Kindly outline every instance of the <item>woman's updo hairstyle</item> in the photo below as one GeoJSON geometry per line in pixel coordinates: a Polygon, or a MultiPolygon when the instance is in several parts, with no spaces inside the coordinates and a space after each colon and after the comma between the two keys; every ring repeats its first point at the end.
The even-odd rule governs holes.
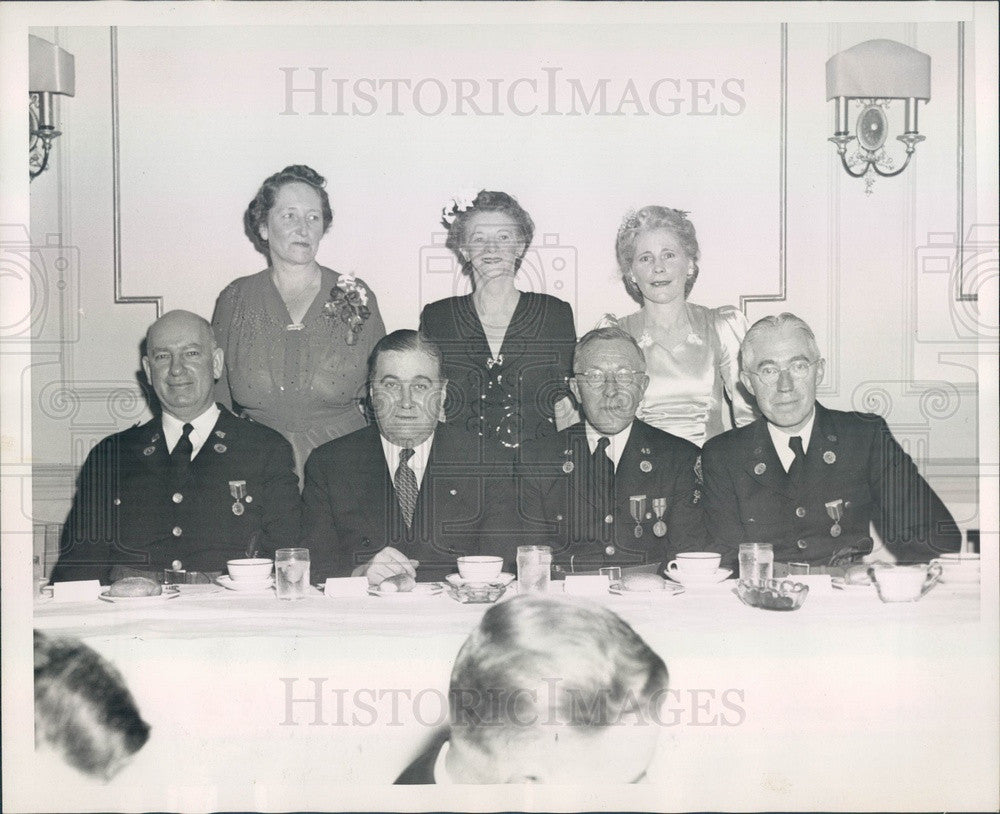
{"type": "Polygon", "coordinates": [[[700,256],[700,252],[694,225],[687,217],[688,213],[684,211],[661,206],[646,206],[639,210],[627,213],[619,229],[616,242],[616,255],[619,268],[626,290],[633,299],[642,305],[643,299],[639,286],[631,280],[631,269],[635,256],[637,242],[641,233],[658,229],[667,229],[675,236],[692,264],[692,272],[685,280],[685,298],[688,296],[699,274],[698,260],[700,256]]]}
{"type": "MultiPolygon", "coordinates": [[[[446,245],[456,256],[462,264],[464,273],[471,273],[471,264],[467,263],[461,252],[461,248],[465,243],[467,223],[473,215],[483,212],[498,212],[506,214],[517,223],[521,239],[525,246],[525,252],[531,243],[535,227],[530,215],[523,209],[514,197],[504,192],[480,190],[473,200],[458,198],[450,202],[442,211],[442,224],[448,231],[446,245]]],[[[515,270],[519,268],[524,252],[515,262],[515,270]]]]}
{"type": "Polygon", "coordinates": [[[325,189],[326,179],[310,167],[305,165],[290,165],[269,177],[264,181],[246,210],[243,217],[245,233],[257,250],[270,260],[268,242],[260,236],[260,226],[265,225],[279,190],[288,183],[301,182],[311,186],[320,196],[322,207],[324,235],[333,221],[333,215],[328,194],[325,189]]]}

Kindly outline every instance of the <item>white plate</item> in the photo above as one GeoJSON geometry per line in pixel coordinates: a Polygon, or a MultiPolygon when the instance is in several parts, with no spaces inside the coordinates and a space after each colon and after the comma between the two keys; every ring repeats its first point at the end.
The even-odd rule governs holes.
{"type": "Polygon", "coordinates": [[[633,590],[629,590],[623,587],[613,586],[609,588],[609,593],[619,596],[639,597],[643,596],[658,597],[662,597],[673,596],[684,592],[685,588],[682,585],[667,581],[664,581],[663,590],[649,590],[645,591],[633,590]]]}
{"type": "Polygon", "coordinates": [[[721,568],[710,574],[696,576],[692,575],[681,576],[676,572],[666,572],[669,579],[688,587],[696,585],[708,585],[721,582],[730,577],[733,573],[731,569],[725,569],[721,568]]]}
{"type": "Polygon", "coordinates": [[[137,604],[139,605],[156,603],[176,598],[180,595],[176,590],[164,589],[161,594],[153,596],[125,597],[113,597],[109,595],[109,589],[99,594],[99,599],[110,603],[121,604],[137,604]]]}
{"type": "Polygon", "coordinates": [[[221,575],[216,580],[218,584],[227,589],[239,592],[250,593],[255,593],[267,591],[272,589],[274,584],[273,578],[269,577],[268,579],[261,581],[255,581],[251,582],[246,580],[234,581],[227,575],[221,575]]]}
{"type": "Polygon", "coordinates": [[[511,573],[503,572],[495,580],[481,581],[470,581],[463,578],[457,573],[450,574],[445,578],[448,583],[456,588],[466,584],[500,584],[506,586],[515,580],[515,576],[511,573]]]}
{"type": "Polygon", "coordinates": [[[187,596],[193,596],[217,593],[221,591],[220,585],[208,583],[194,583],[190,584],[182,583],[174,586],[180,594],[187,596]]]}
{"type": "Polygon", "coordinates": [[[384,599],[407,600],[439,595],[443,590],[443,585],[440,583],[416,583],[412,591],[400,592],[399,591],[387,592],[380,591],[378,587],[374,586],[369,587],[368,592],[370,595],[379,597],[384,599]]]}

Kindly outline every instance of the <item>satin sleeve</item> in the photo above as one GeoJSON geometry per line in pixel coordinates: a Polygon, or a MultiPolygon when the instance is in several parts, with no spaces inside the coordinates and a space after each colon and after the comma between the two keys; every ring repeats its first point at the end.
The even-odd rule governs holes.
{"type": "Polygon", "coordinates": [[[739,378],[739,353],[741,344],[749,326],[746,318],[740,310],[732,306],[725,306],[714,310],[712,324],[718,339],[719,355],[717,362],[717,369],[726,393],[732,404],[734,427],[742,427],[754,421],[757,416],[753,405],[748,398],[744,387],[739,378]]]}

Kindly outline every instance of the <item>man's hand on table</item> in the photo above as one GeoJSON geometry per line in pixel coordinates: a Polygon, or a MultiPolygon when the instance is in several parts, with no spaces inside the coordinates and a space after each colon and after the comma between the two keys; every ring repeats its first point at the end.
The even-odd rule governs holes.
{"type": "Polygon", "coordinates": [[[410,559],[396,549],[387,546],[378,552],[369,562],[354,569],[351,576],[366,576],[370,586],[377,587],[388,578],[399,578],[397,588],[402,591],[411,590],[416,581],[416,568],[420,562],[410,559]]]}

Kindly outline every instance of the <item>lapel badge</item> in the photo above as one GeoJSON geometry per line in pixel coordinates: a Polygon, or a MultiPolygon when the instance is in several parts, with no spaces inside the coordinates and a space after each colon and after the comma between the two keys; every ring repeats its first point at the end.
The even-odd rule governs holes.
{"type": "Polygon", "coordinates": [[[149,446],[144,449],[143,450],[143,454],[144,456],[148,456],[152,455],[155,451],[155,447],[153,446],[149,446]]]}
{"type": "Polygon", "coordinates": [[[647,473],[651,472],[653,467],[650,461],[644,459],[640,462],[639,466],[642,472],[647,473]]]}
{"type": "Polygon", "coordinates": [[[220,430],[216,430],[214,433],[215,436],[221,439],[223,439],[226,437],[226,433],[224,431],[220,430]]]}
{"type": "Polygon", "coordinates": [[[762,447],[758,447],[754,449],[753,454],[754,456],[762,454],[763,450],[762,447]]]}
{"type": "Polygon", "coordinates": [[[457,494],[457,490],[455,489],[451,489],[450,488],[449,493],[452,496],[456,496],[457,494]]]}
{"type": "Polygon", "coordinates": [[[160,440],[160,436],[159,432],[157,432],[151,437],[150,442],[154,443],[160,440]]]}
{"type": "Polygon", "coordinates": [[[827,436],[827,440],[834,443],[837,441],[837,437],[835,434],[831,434],[827,436]]]}
{"type": "Polygon", "coordinates": [[[566,461],[562,466],[562,471],[567,474],[573,473],[575,467],[573,461],[566,461]]]}
{"type": "Polygon", "coordinates": [[[217,453],[223,453],[227,451],[227,447],[221,443],[216,443],[213,448],[217,453]]]}
{"type": "Polygon", "coordinates": [[[823,453],[823,459],[826,464],[832,464],[836,462],[836,454],[832,451],[828,450],[823,453]]]}
{"type": "Polygon", "coordinates": [[[640,451],[642,455],[647,455],[647,456],[651,454],[651,452],[650,448],[646,447],[642,447],[640,451]]]}
{"type": "Polygon", "coordinates": [[[757,475],[762,475],[765,473],[767,468],[765,463],[761,462],[756,464],[753,471],[757,475]]]}

